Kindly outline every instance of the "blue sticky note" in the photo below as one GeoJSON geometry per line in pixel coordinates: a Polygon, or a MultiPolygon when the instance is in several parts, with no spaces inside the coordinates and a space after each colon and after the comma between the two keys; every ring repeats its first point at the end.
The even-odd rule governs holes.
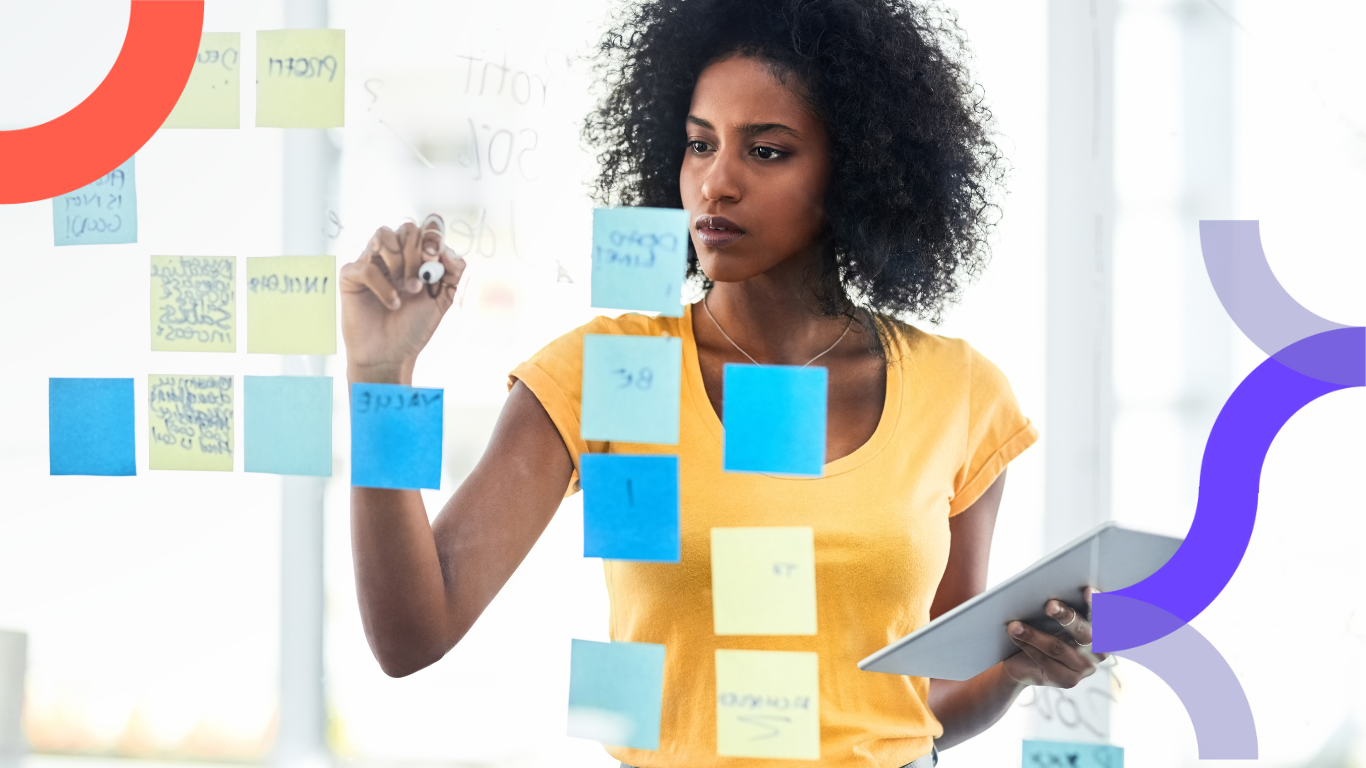
{"type": "Polygon", "coordinates": [[[331,377],[293,376],[244,376],[244,471],[290,475],[327,476],[332,475],[332,422],[333,390],[331,377]]]}
{"type": "Polygon", "coordinates": [[[1045,741],[1025,740],[1023,744],[1022,768],[1123,768],[1123,749],[1112,745],[1090,744],[1045,741]]]}
{"type": "Polygon", "coordinates": [[[824,367],[766,366],[725,364],[723,377],[724,471],[819,476],[823,474],[826,443],[827,392],[827,371],[824,367]]]}
{"type": "Polygon", "coordinates": [[[680,562],[679,495],[679,459],[673,455],[637,455],[585,453],[581,455],[581,485],[584,495],[584,556],[611,559],[668,562],[680,562]]]}
{"type": "Polygon", "coordinates": [[[131,476],[136,474],[134,425],[134,392],[132,378],[49,378],[49,417],[50,475],[67,475],[131,476]]]}
{"type": "Polygon", "coordinates": [[[86,186],[52,199],[55,246],[91,244],[124,244],[137,242],[137,212],[134,158],[130,157],[119,167],[86,186]]]}
{"type": "Polygon", "coordinates": [[[586,440],[671,444],[678,443],[681,381],[682,341],[679,337],[588,334],[584,336],[581,425],[581,436],[586,440]]]}
{"type": "Polygon", "coordinates": [[[591,739],[608,745],[649,750],[658,749],[662,704],[665,646],[661,644],[628,642],[606,643],[573,639],[571,653],[568,736],[591,739]]]}
{"type": "Polygon", "coordinates": [[[400,489],[440,488],[443,412],[443,390],[387,384],[356,383],[352,385],[351,406],[351,434],[352,486],[400,489]]]}
{"type": "Polygon", "coordinates": [[[599,308],[656,311],[665,316],[682,317],[681,289],[686,275],[689,238],[689,220],[687,211],[672,208],[622,207],[595,209],[593,213],[593,242],[591,284],[591,306],[599,308]]]}

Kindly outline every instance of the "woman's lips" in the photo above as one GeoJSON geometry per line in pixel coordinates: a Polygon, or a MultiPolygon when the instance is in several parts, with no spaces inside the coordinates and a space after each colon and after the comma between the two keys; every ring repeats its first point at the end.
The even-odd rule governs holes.
{"type": "Polygon", "coordinates": [[[744,236],[746,231],[730,220],[719,216],[701,215],[695,220],[694,227],[702,244],[714,248],[725,247],[735,242],[744,236]]]}

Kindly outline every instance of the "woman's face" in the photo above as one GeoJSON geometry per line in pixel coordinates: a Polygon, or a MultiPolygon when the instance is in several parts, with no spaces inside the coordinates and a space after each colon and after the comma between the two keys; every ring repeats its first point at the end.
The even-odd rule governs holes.
{"type": "Polygon", "coordinates": [[[704,273],[715,282],[739,282],[763,273],[795,256],[814,257],[823,223],[823,201],[831,170],[825,128],[796,91],[795,75],[787,77],[788,85],[777,79],[766,61],[735,55],[706,67],[698,78],[687,119],[686,144],[680,177],[682,203],[692,218],[691,236],[704,273]]]}

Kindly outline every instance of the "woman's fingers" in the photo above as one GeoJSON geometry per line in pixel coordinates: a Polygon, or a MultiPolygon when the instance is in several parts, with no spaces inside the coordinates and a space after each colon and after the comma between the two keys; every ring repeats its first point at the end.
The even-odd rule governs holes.
{"type": "Polygon", "coordinates": [[[1083,649],[1072,643],[1018,621],[1013,621],[1008,626],[1010,637],[1018,644],[1024,643],[1076,673],[1086,673],[1095,664],[1082,655],[1083,649]]]}
{"type": "MultiPolygon", "coordinates": [[[[1079,671],[1065,664],[1034,644],[1025,640],[1022,636],[1011,634],[1010,638],[1033,663],[1037,671],[1029,676],[1038,678],[1031,684],[1071,688],[1089,673],[1083,671],[1079,671]]],[[[1013,630],[1014,621],[1009,628],[1013,630]]]]}
{"type": "Polygon", "coordinates": [[[397,290],[403,287],[402,280],[405,273],[401,239],[398,233],[387,227],[382,227],[375,232],[361,257],[361,261],[369,261],[372,257],[377,256],[382,260],[389,279],[397,290]]]}
{"type": "Polygon", "coordinates": [[[1089,646],[1092,642],[1092,632],[1090,622],[1084,618],[1071,606],[1060,600],[1054,599],[1045,603],[1045,613],[1062,625],[1079,646],[1089,646]]]}
{"type": "Polygon", "coordinates": [[[411,222],[405,222],[400,228],[398,232],[399,239],[402,245],[402,262],[399,270],[394,271],[394,280],[401,290],[411,293],[416,293],[424,289],[424,285],[418,275],[418,270],[422,263],[421,250],[421,237],[418,225],[411,222]]]}
{"type": "Polygon", "coordinates": [[[390,309],[396,310],[402,305],[397,291],[389,279],[382,259],[377,261],[366,254],[361,259],[343,265],[339,272],[343,292],[352,292],[369,291],[377,297],[379,301],[390,309]]]}

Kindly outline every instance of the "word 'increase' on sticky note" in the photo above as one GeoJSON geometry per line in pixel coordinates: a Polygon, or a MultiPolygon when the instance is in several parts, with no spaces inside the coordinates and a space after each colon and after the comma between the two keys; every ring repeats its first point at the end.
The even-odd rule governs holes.
{"type": "Polygon", "coordinates": [[[1029,740],[1023,740],[1022,768],[1123,768],[1124,752],[1122,748],[1111,745],[1029,740]]]}
{"type": "Polygon", "coordinates": [[[571,655],[568,736],[595,740],[607,745],[649,750],[658,750],[663,694],[663,670],[666,650],[663,644],[628,642],[606,643],[572,639],[571,655]]]}
{"type": "Polygon", "coordinates": [[[234,385],[232,376],[174,375],[148,375],[150,468],[154,470],[181,470],[232,471],[234,439],[234,385]]]}
{"type": "Polygon", "coordinates": [[[117,168],[86,186],[53,199],[54,245],[59,246],[95,244],[124,244],[137,242],[137,215],[135,169],[134,157],[130,157],[117,168]]]}
{"type": "Polygon", "coordinates": [[[443,390],[389,384],[355,383],[351,391],[351,434],[352,486],[398,489],[440,488],[443,423],[443,390]]]}
{"type": "Polygon", "coordinates": [[[49,438],[51,475],[127,476],[136,474],[134,425],[134,391],[132,378],[49,378],[49,438]]]}
{"type": "Polygon", "coordinates": [[[584,496],[584,556],[611,559],[666,562],[680,562],[679,495],[679,459],[673,455],[639,455],[583,453],[581,457],[581,485],[584,496]]]}
{"type": "Polygon", "coordinates": [[[816,653],[803,652],[718,649],[715,653],[717,704],[717,752],[720,756],[820,760],[820,746],[818,658],[816,653]]]}
{"type": "Polygon", "coordinates": [[[259,31],[257,35],[257,90],[256,123],[258,127],[306,128],[344,127],[345,30],[308,29],[259,31]]]}
{"type": "Polygon", "coordinates": [[[824,367],[766,366],[725,364],[723,376],[724,471],[747,472],[820,477],[823,473],[826,443],[827,393],[827,371],[824,367]]]}
{"type": "Polygon", "coordinates": [[[581,436],[586,440],[671,444],[678,443],[682,353],[682,341],[678,337],[589,334],[584,336],[581,425],[581,436]]]}
{"type": "Polygon", "coordinates": [[[187,83],[176,105],[163,124],[162,128],[240,128],[240,32],[202,33],[198,54],[187,83]]]}
{"type": "Polygon", "coordinates": [[[332,472],[332,378],[319,376],[245,376],[243,389],[244,405],[244,471],[287,475],[330,476],[332,472]]]}
{"type": "Polygon", "coordinates": [[[714,630],[716,635],[812,635],[817,633],[813,529],[809,527],[739,527],[711,529],[711,554],[714,630]]]}
{"type": "Polygon", "coordinates": [[[681,209],[638,207],[596,208],[593,213],[593,242],[591,284],[591,306],[599,308],[656,311],[665,316],[682,317],[681,292],[687,269],[689,213],[681,209]]]}
{"type": "Polygon", "coordinates": [[[236,352],[236,281],[234,257],[151,256],[151,347],[154,351],[236,352]]]}
{"type": "Polygon", "coordinates": [[[336,353],[336,265],[334,256],[281,256],[277,257],[250,257],[246,258],[247,298],[247,352],[254,353],[329,355],[336,353]]]}

